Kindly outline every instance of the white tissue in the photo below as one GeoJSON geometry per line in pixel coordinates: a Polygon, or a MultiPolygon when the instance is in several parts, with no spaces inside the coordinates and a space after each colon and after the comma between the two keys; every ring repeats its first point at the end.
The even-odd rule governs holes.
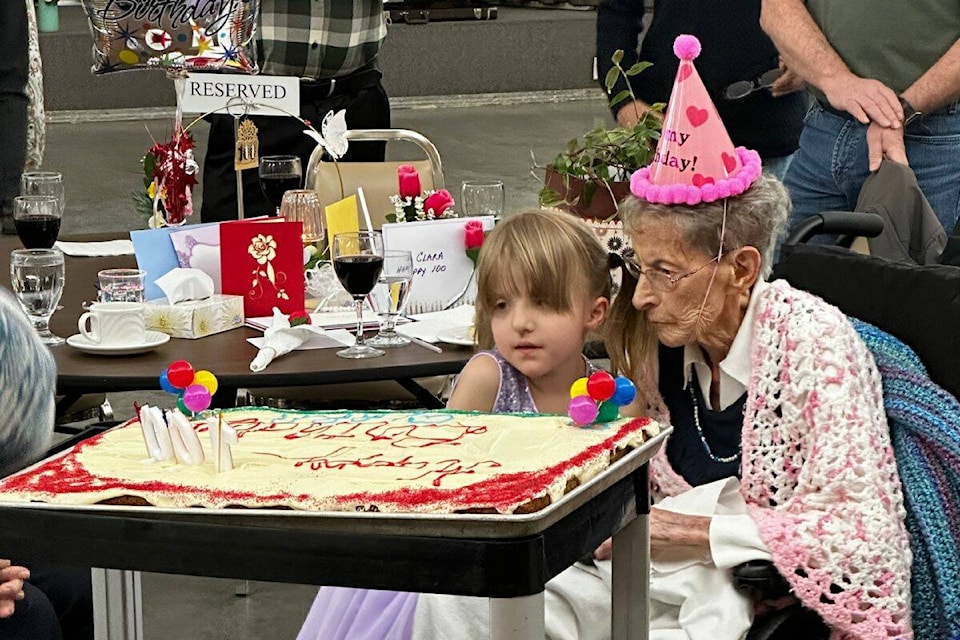
{"type": "Polygon", "coordinates": [[[202,300],[214,295],[214,284],[212,278],[202,270],[191,268],[175,268],[156,280],[156,284],[163,292],[169,304],[175,304],[179,302],[193,300],[202,300]]]}

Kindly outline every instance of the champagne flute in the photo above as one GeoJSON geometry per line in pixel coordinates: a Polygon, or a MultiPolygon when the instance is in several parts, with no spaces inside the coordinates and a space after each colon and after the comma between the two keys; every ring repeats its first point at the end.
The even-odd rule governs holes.
{"type": "Polygon", "coordinates": [[[59,234],[62,208],[57,198],[52,195],[29,195],[14,197],[14,222],[17,233],[24,247],[29,249],[52,248],[59,234]]]}
{"type": "Polygon", "coordinates": [[[283,196],[286,191],[300,188],[302,175],[301,159],[297,156],[291,155],[262,156],[259,165],[259,179],[261,188],[265,197],[276,209],[274,215],[279,215],[283,196]]]}
{"type": "Polygon", "coordinates": [[[378,334],[366,342],[370,346],[382,348],[404,346],[410,343],[410,339],[397,333],[395,327],[397,319],[404,311],[409,295],[413,274],[413,259],[410,251],[386,250],[384,254],[384,266],[377,283],[367,298],[372,309],[379,314],[380,328],[378,334]]]}
{"type": "Polygon", "coordinates": [[[367,231],[335,234],[332,252],[335,273],[343,286],[353,297],[356,303],[357,317],[356,344],[350,348],[336,352],[339,357],[355,359],[383,356],[385,352],[366,345],[364,341],[362,313],[364,300],[376,284],[384,265],[382,237],[380,233],[367,231]]]}
{"type": "Polygon", "coordinates": [[[10,268],[12,288],[22,308],[31,320],[43,344],[56,345],[63,343],[64,339],[51,333],[49,329],[49,319],[56,309],[62,294],[64,283],[64,256],[58,249],[18,249],[11,252],[10,268]]]}

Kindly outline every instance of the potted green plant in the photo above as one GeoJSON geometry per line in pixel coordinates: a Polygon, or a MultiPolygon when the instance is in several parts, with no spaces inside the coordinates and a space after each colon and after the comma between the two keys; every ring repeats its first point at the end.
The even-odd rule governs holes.
{"type": "MultiPolygon", "coordinates": [[[[663,103],[657,103],[644,113],[637,112],[638,122],[632,127],[596,128],[586,133],[581,141],[578,137],[569,141],[564,150],[545,166],[545,181],[539,199],[541,206],[554,206],[589,219],[610,219],[615,217],[619,201],[629,193],[629,179],[632,172],[649,163],[659,138],[663,103]]],[[[622,74],[628,77],[635,76],[651,65],[647,62],[639,62],[627,69],[622,68],[623,50],[617,50],[612,57],[613,66],[607,74],[604,84],[609,95],[622,74]]],[[[636,101],[636,97],[628,83],[628,88],[611,97],[609,105],[613,107],[629,98],[636,101]]]]}

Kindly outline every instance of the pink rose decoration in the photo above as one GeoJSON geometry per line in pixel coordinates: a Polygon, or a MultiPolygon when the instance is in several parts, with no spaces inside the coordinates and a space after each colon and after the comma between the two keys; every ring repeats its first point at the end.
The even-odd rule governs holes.
{"type": "Polygon", "coordinates": [[[447,208],[451,207],[454,203],[453,197],[447,190],[441,189],[430,195],[424,202],[424,211],[433,210],[435,216],[440,217],[447,208]]]}
{"type": "Polygon", "coordinates": [[[482,221],[477,220],[470,220],[465,225],[465,247],[469,250],[481,247],[484,241],[485,237],[482,221]]]}
{"type": "Polygon", "coordinates": [[[421,185],[419,175],[416,169],[413,165],[406,164],[398,166],[398,172],[399,194],[401,198],[415,198],[421,194],[421,185]]]}

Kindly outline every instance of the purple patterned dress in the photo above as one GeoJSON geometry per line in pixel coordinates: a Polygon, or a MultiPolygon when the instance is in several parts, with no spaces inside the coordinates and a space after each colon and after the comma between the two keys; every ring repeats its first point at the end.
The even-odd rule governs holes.
{"type": "MultiPolygon", "coordinates": [[[[411,640],[418,597],[417,593],[331,587],[321,587],[298,635],[296,640],[411,640]]],[[[493,357],[500,369],[500,384],[491,413],[538,413],[524,375],[509,363],[495,350],[479,352],[472,357],[493,357]]],[[[592,374],[596,369],[585,359],[586,376],[592,374]]]]}

